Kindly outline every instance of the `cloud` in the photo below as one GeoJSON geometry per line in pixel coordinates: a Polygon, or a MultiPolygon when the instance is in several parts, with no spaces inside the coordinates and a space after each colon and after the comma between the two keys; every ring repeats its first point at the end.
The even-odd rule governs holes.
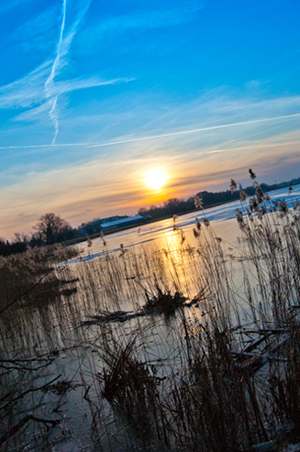
{"type": "Polygon", "coordinates": [[[173,3],[171,8],[169,3],[165,9],[163,5],[164,4],[158,5],[156,11],[151,3],[151,9],[145,9],[129,14],[125,14],[108,20],[99,25],[98,30],[100,32],[113,32],[122,33],[126,30],[131,29],[140,29],[163,28],[171,26],[176,26],[189,21],[195,18],[195,13],[201,10],[203,6],[197,2],[187,2],[185,6],[173,3]]]}
{"type": "Polygon", "coordinates": [[[59,13],[58,8],[58,4],[55,4],[50,7],[45,9],[34,17],[18,27],[18,28],[11,33],[9,40],[18,50],[22,50],[26,52],[33,52],[34,50],[35,56],[40,53],[52,51],[56,41],[57,23],[57,18],[59,13]]]}
{"type": "Polygon", "coordinates": [[[20,79],[7,85],[0,87],[0,108],[8,109],[21,107],[26,108],[31,107],[42,102],[45,97],[44,92],[44,81],[49,75],[52,62],[50,61],[46,61],[35,69],[20,79]]]}
{"type": "MultiPolygon", "coordinates": [[[[22,78],[10,84],[0,87],[0,108],[6,109],[19,108],[25,108],[34,106],[42,102],[47,99],[45,92],[45,82],[49,76],[51,68],[51,61],[44,63],[33,71],[22,78]]],[[[66,80],[57,82],[48,88],[49,97],[55,97],[65,93],[71,92],[76,90],[115,84],[127,82],[135,80],[134,78],[118,78],[107,80],[97,77],[91,77],[86,79],[82,78],[66,80]]]]}
{"type": "Polygon", "coordinates": [[[93,49],[94,45],[105,40],[107,47],[107,40],[118,40],[121,34],[153,29],[162,29],[170,27],[174,27],[196,19],[196,13],[203,9],[203,4],[197,1],[190,0],[183,5],[179,2],[172,2],[172,5],[168,2],[151,2],[151,7],[145,7],[145,3],[131,13],[111,17],[89,25],[88,29],[83,30],[80,41],[77,45],[85,53],[93,49]]]}
{"type": "MultiPolygon", "coordinates": [[[[22,218],[22,230],[29,229],[37,220],[39,216],[47,211],[53,211],[61,215],[73,224],[87,220],[86,209],[91,209],[88,217],[105,216],[111,212],[120,213],[135,213],[140,206],[145,206],[154,201],[153,195],[145,188],[143,180],[147,170],[155,167],[164,168],[169,176],[167,189],[155,203],[167,198],[189,196],[202,190],[226,189],[229,180],[233,177],[244,184],[243,180],[247,178],[248,167],[254,167],[260,179],[270,183],[274,181],[272,177],[281,180],[298,177],[300,136],[299,127],[281,134],[279,128],[268,137],[253,139],[254,130],[267,122],[238,126],[244,128],[243,133],[228,137],[226,128],[217,128],[212,135],[208,131],[202,132],[207,135],[204,140],[202,134],[196,139],[196,135],[184,135],[155,140],[123,144],[104,154],[99,154],[86,162],[81,152],[81,162],[58,165],[57,169],[41,167],[36,163],[18,168],[10,168],[9,175],[2,171],[1,179],[10,181],[10,185],[3,186],[0,204],[3,224],[1,234],[7,234],[19,229],[20,218],[22,218]],[[214,150],[223,150],[219,153],[210,153],[214,150]],[[245,134],[245,127],[249,130],[250,134],[245,134]],[[220,143],[216,148],[216,137],[220,143]]],[[[289,120],[297,121],[295,117],[289,120]]]]}
{"type": "Polygon", "coordinates": [[[288,135],[251,143],[247,142],[234,149],[227,149],[223,156],[209,154],[205,149],[202,155],[195,149],[188,160],[184,151],[174,154],[156,155],[154,146],[148,150],[148,158],[144,160],[145,148],[129,158],[121,152],[116,160],[109,155],[89,162],[75,165],[66,165],[61,168],[41,171],[31,170],[12,185],[3,188],[0,203],[3,221],[3,232],[19,228],[18,217],[31,216],[27,224],[24,220],[21,227],[29,229],[39,216],[47,211],[54,211],[70,221],[86,221],[86,208],[93,209],[89,217],[104,216],[111,211],[135,213],[138,207],[153,202],[153,194],[147,191],[143,183],[144,173],[150,167],[165,167],[170,176],[168,189],[164,194],[164,199],[171,197],[189,196],[203,189],[216,189],[216,185],[226,185],[232,176],[240,180],[246,178],[249,165],[254,166],[260,178],[274,170],[279,159],[283,170],[289,169],[290,178],[295,176],[292,171],[297,172],[295,162],[299,161],[299,148],[300,138],[298,132],[298,139],[291,143],[288,135]],[[288,153],[286,146],[291,146],[288,153]],[[36,214],[32,219],[32,212],[36,214]]]}
{"type": "Polygon", "coordinates": [[[13,9],[18,7],[19,8],[31,2],[33,0],[11,0],[4,3],[0,6],[0,15],[3,14],[5,14],[9,12],[13,9]]]}
{"type": "MultiPolygon", "coordinates": [[[[171,173],[170,186],[177,188],[170,191],[169,196],[184,196],[200,189],[200,181],[197,188],[192,182],[203,178],[212,173],[212,168],[219,164],[219,181],[222,171],[231,171],[234,178],[239,170],[258,163],[265,173],[269,165],[279,173],[289,165],[288,158],[299,161],[300,129],[300,97],[286,97],[262,100],[255,98],[227,95],[213,92],[183,105],[168,104],[153,105],[150,99],[143,98],[140,104],[128,104],[127,98],[123,99],[124,105],[110,99],[105,103],[97,104],[97,109],[103,113],[92,115],[73,115],[60,119],[64,131],[70,130],[69,136],[75,141],[51,146],[47,143],[21,146],[1,146],[2,150],[10,150],[9,155],[10,175],[6,177],[4,169],[6,153],[3,153],[1,180],[11,184],[23,174],[30,174],[29,178],[21,179],[24,193],[30,181],[38,181],[37,173],[50,171],[53,166],[62,167],[61,178],[63,185],[60,195],[56,190],[60,183],[55,183],[53,189],[50,178],[46,190],[54,202],[60,205],[60,196],[65,199],[67,193],[72,205],[74,180],[78,191],[86,192],[85,199],[88,205],[89,195],[92,200],[94,191],[100,191],[104,201],[106,196],[117,196],[117,186],[121,193],[125,185],[136,192],[140,189],[140,179],[147,169],[164,166],[171,173]],[[276,163],[284,154],[284,164],[276,169],[276,163]],[[12,161],[18,162],[22,159],[20,167],[12,168],[12,161]],[[98,181],[87,191],[86,183],[92,183],[92,180],[98,181]],[[74,173],[69,165],[70,160],[77,169],[74,173]],[[44,164],[38,156],[48,155],[44,164]],[[36,161],[33,173],[30,162],[36,161]],[[26,158],[33,152],[37,154],[31,158],[26,158]],[[85,141],[79,142],[83,136],[85,141]]],[[[45,117],[48,113],[51,105],[50,100],[48,105],[41,104],[27,112],[23,112],[23,120],[31,120],[30,113],[35,117],[45,117]]],[[[72,80],[69,87],[57,84],[60,93],[86,85],[84,80],[72,80]]],[[[128,198],[129,203],[138,203],[138,199],[128,198]]],[[[41,187],[37,184],[38,197],[42,192],[41,187]]],[[[214,185],[217,180],[212,178],[210,184],[214,185]]],[[[297,165],[292,165],[292,170],[296,171],[297,165]]]]}
{"type": "MultiPolygon", "coordinates": [[[[7,85],[0,87],[0,108],[7,109],[28,109],[19,114],[13,119],[16,121],[44,121],[47,109],[49,118],[54,127],[54,137],[52,142],[54,145],[59,129],[59,108],[63,107],[59,104],[60,96],[65,93],[69,93],[76,90],[126,82],[133,79],[125,78],[117,78],[110,80],[105,80],[96,76],[86,78],[57,80],[58,75],[62,77],[62,72],[68,62],[68,55],[72,41],[79,28],[82,21],[90,5],[90,1],[78,2],[75,11],[72,3],[70,7],[70,15],[72,19],[69,24],[67,20],[68,5],[67,0],[62,0],[61,20],[59,34],[54,59],[46,61],[20,79],[13,82],[7,85]]],[[[42,34],[43,24],[48,11],[44,12],[31,21],[24,25],[18,32],[32,30],[32,34],[42,34]]]]}
{"type": "Polygon", "coordinates": [[[39,122],[39,123],[47,121],[48,123],[49,113],[50,109],[51,111],[52,105],[51,101],[45,101],[40,105],[38,106],[25,111],[17,115],[13,118],[13,121],[18,122],[39,122]]]}
{"type": "MultiPolygon", "coordinates": [[[[45,115],[48,107],[48,118],[54,129],[54,136],[52,141],[54,145],[58,133],[60,120],[60,113],[67,104],[65,100],[61,99],[62,94],[69,93],[75,90],[133,81],[135,78],[123,78],[119,77],[105,80],[95,75],[74,79],[64,78],[68,64],[68,57],[72,43],[82,24],[90,5],[90,1],[80,1],[75,4],[67,0],[62,0],[59,30],[57,37],[54,56],[43,63],[20,79],[0,88],[0,108],[6,109],[25,110],[20,112],[13,118],[15,122],[30,121],[45,122],[45,115]]],[[[102,21],[104,29],[119,30],[172,26],[191,19],[194,13],[201,9],[199,2],[191,1],[184,7],[175,1],[170,9],[168,2],[157,2],[151,10],[143,9],[144,5],[139,2],[135,13],[104,22],[102,21]]],[[[57,5],[44,11],[20,27],[14,34],[12,39],[22,38],[24,44],[32,42],[33,46],[36,39],[43,39],[47,34],[47,46],[50,42],[54,46],[54,38],[57,26],[57,5]]]]}
{"type": "MultiPolygon", "coordinates": [[[[196,144],[202,148],[212,141],[211,136],[215,136],[212,150],[216,151],[220,143],[221,149],[227,141],[233,147],[236,140],[276,135],[287,128],[291,130],[299,128],[300,106],[300,97],[295,96],[261,100],[256,98],[237,97],[215,93],[206,94],[191,102],[179,105],[158,103],[155,99],[142,98],[139,103],[118,98],[115,102],[110,98],[108,102],[96,103],[96,110],[106,113],[85,115],[80,111],[78,115],[73,112],[70,118],[63,118],[64,131],[74,137],[74,131],[84,130],[84,140],[80,141],[83,136],[79,133],[73,143],[66,141],[62,144],[65,148],[84,147],[86,155],[91,155],[102,147],[104,151],[109,147],[125,149],[127,145],[154,142],[160,143],[163,148],[169,143],[171,147],[175,139],[185,146],[187,154],[190,145],[196,144]]],[[[109,83],[114,84],[127,81],[132,79],[114,79],[110,81],[104,81],[95,77],[87,80],[79,79],[56,83],[52,95],[56,96],[77,89],[82,89],[93,86],[99,86],[109,83]]],[[[32,110],[28,113],[21,113],[21,119],[30,120],[35,116],[41,118],[45,107],[38,107],[36,113],[32,110]]],[[[30,144],[24,144],[24,149],[31,148],[30,144]]],[[[40,146],[33,143],[32,148],[40,146]]]]}
{"type": "MultiPolygon", "coordinates": [[[[112,204],[117,204],[123,195],[122,201],[131,198],[135,188],[131,186],[120,190],[121,181],[115,171],[115,166],[108,161],[94,161],[86,164],[73,166],[69,165],[59,169],[39,172],[30,171],[9,187],[3,188],[0,206],[3,210],[3,220],[1,233],[5,233],[6,227],[11,227],[13,218],[29,214],[30,218],[32,212],[36,212],[35,222],[44,211],[54,211],[66,217],[66,212],[74,211],[79,205],[83,212],[86,208],[88,202],[102,208],[109,210],[112,204]]],[[[130,164],[126,164],[119,162],[119,169],[123,167],[130,168],[130,164]]],[[[31,219],[27,224],[24,222],[22,228],[29,228],[31,219]]],[[[131,178],[128,177],[126,183],[131,178]]],[[[13,227],[18,228],[17,224],[13,227]]]]}
{"type": "Polygon", "coordinates": [[[156,135],[148,136],[144,137],[130,138],[126,140],[103,143],[88,146],[91,148],[98,147],[110,146],[120,144],[129,143],[148,140],[147,141],[159,138],[164,138],[182,135],[194,134],[197,133],[226,128],[233,127],[245,126],[259,123],[268,122],[270,121],[275,122],[279,120],[292,118],[296,117],[300,117],[300,113],[296,113],[291,115],[286,115],[275,117],[257,119],[241,122],[218,125],[213,126],[187,130],[177,131],[156,135]]]}
{"type": "Polygon", "coordinates": [[[136,79],[132,77],[122,78],[117,78],[109,80],[104,80],[96,77],[92,77],[88,79],[81,78],[81,79],[68,80],[61,82],[57,82],[53,88],[53,93],[56,93],[58,95],[76,90],[84,89],[94,87],[104,86],[130,82],[136,79]]]}

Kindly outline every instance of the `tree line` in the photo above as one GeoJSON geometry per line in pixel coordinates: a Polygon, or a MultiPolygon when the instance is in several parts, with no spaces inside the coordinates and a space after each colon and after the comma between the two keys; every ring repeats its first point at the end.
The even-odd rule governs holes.
{"type": "MultiPolygon", "coordinates": [[[[140,208],[138,212],[142,216],[146,217],[150,215],[153,219],[157,219],[165,217],[188,212],[195,209],[194,200],[194,196],[189,198],[180,200],[176,198],[171,199],[165,202],[160,206],[153,205],[148,208],[140,208]]],[[[234,191],[228,190],[217,192],[213,192],[203,191],[196,194],[197,197],[201,199],[203,208],[208,208],[218,204],[222,204],[240,199],[240,191],[242,190],[250,197],[255,194],[255,187],[251,186],[244,188],[239,184],[239,189],[234,191]]],[[[291,189],[292,185],[300,184],[300,178],[294,179],[288,182],[284,182],[270,185],[265,183],[260,184],[262,191],[267,192],[286,187],[291,189]]]]}
{"type": "MultiPolygon", "coordinates": [[[[86,223],[82,223],[80,227],[74,228],[65,220],[53,213],[48,213],[41,216],[37,223],[33,228],[33,232],[28,235],[16,233],[14,237],[11,241],[6,240],[0,237],[0,256],[6,256],[23,252],[29,247],[36,247],[47,245],[51,245],[63,242],[86,235],[92,235],[101,231],[102,228],[100,223],[101,219],[98,218],[86,223]]],[[[115,216],[114,219],[120,219],[125,218],[128,216],[115,216]]]]}
{"type": "MultiPolygon", "coordinates": [[[[33,232],[28,236],[19,234],[15,234],[15,238],[10,242],[0,238],[0,255],[6,256],[26,251],[27,247],[50,245],[79,237],[83,234],[80,229],[84,227],[87,234],[92,234],[101,230],[101,224],[99,224],[99,219],[87,223],[83,223],[80,228],[74,228],[65,220],[53,213],[48,213],[41,216],[37,223],[33,228],[33,232]]],[[[138,214],[146,218],[159,219],[172,216],[176,214],[183,214],[195,210],[194,197],[190,197],[186,199],[173,198],[166,201],[160,206],[153,205],[148,208],[140,208],[138,214]]],[[[215,192],[202,191],[196,195],[201,201],[203,208],[208,208],[214,205],[225,203],[239,199],[240,196],[241,184],[238,190],[234,191],[230,190],[215,192]]],[[[265,192],[282,188],[287,187],[291,190],[292,186],[300,183],[300,178],[287,182],[270,185],[264,183],[260,184],[262,190],[265,192]]],[[[252,185],[243,189],[249,197],[255,195],[255,189],[252,185]]]]}
{"type": "Polygon", "coordinates": [[[194,197],[189,197],[191,198],[185,199],[172,198],[166,201],[161,206],[151,205],[148,209],[144,208],[139,208],[138,214],[146,218],[150,216],[151,218],[155,219],[172,216],[172,215],[180,213],[187,213],[195,208],[194,201],[194,197]]]}
{"type": "Polygon", "coordinates": [[[33,232],[29,235],[26,235],[17,233],[12,241],[10,241],[0,238],[0,255],[6,256],[23,252],[30,246],[33,247],[37,246],[50,245],[68,240],[79,236],[79,230],[76,228],[72,228],[70,224],[59,216],[53,213],[48,213],[41,216],[37,223],[33,228],[33,232]]]}

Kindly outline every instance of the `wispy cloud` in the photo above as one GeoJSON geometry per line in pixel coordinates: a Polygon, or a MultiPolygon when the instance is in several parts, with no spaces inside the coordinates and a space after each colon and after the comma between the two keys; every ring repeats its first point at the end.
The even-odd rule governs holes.
{"type": "Polygon", "coordinates": [[[44,99],[44,81],[49,75],[51,65],[51,61],[46,61],[21,79],[4,86],[0,87],[0,108],[10,109],[11,108],[28,108],[41,103],[44,99]]]}
{"type": "Polygon", "coordinates": [[[21,6],[25,6],[26,4],[31,2],[33,0],[11,0],[4,3],[0,6],[0,14],[4,14],[9,12],[13,9],[18,7],[19,9],[21,6]]]}
{"type": "Polygon", "coordinates": [[[46,101],[36,107],[29,109],[15,116],[14,115],[13,121],[16,122],[30,122],[39,123],[43,122],[45,124],[49,123],[49,111],[51,110],[52,106],[52,102],[50,101],[46,101]]]}
{"type": "MultiPolygon", "coordinates": [[[[169,175],[167,190],[163,193],[164,199],[173,197],[189,196],[203,189],[224,189],[231,176],[241,181],[247,171],[248,165],[254,166],[262,179],[270,183],[275,181],[266,179],[272,170],[278,180],[283,180],[287,172],[291,177],[297,177],[300,137],[300,98],[296,96],[260,100],[256,98],[232,96],[218,93],[208,93],[195,100],[178,105],[161,105],[155,109],[151,103],[142,102],[134,111],[130,104],[131,115],[128,121],[128,102],[124,100],[124,107],[118,103],[109,110],[111,99],[101,106],[99,114],[68,118],[69,125],[61,118],[61,127],[69,127],[73,138],[77,128],[83,127],[85,141],[27,146],[2,146],[3,155],[9,155],[10,169],[5,172],[3,164],[1,170],[2,200],[0,206],[5,221],[1,234],[17,229],[22,216],[22,229],[29,228],[45,210],[52,210],[73,222],[88,220],[87,215],[93,217],[113,212],[135,213],[140,206],[155,202],[161,202],[163,198],[155,199],[146,191],[143,181],[146,170],[162,166],[169,175]],[[27,150],[38,154],[51,156],[53,162],[26,158],[27,150]],[[102,132],[106,127],[111,138],[99,140],[99,128],[102,132]],[[24,159],[22,165],[19,158],[14,158],[16,166],[11,168],[13,150],[24,159]],[[88,134],[85,128],[90,125],[92,133],[88,134]],[[92,210],[86,214],[86,205],[92,210]],[[31,215],[24,221],[28,211],[31,215]],[[113,122],[115,128],[109,129],[113,122]]],[[[85,79],[66,82],[57,82],[53,88],[58,90],[57,94],[86,84],[85,79]]],[[[48,115],[51,105],[49,98],[47,105],[41,104],[36,107],[37,116],[48,115]]]]}
{"type": "Polygon", "coordinates": [[[35,57],[41,55],[45,52],[49,53],[52,52],[57,40],[56,34],[57,30],[57,19],[59,12],[58,4],[55,1],[51,6],[47,8],[16,28],[10,35],[8,41],[8,45],[12,44],[15,51],[19,51],[21,50],[29,54],[34,52],[35,57]]]}
{"type": "Polygon", "coordinates": [[[103,41],[107,44],[107,40],[118,40],[121,35],[128,32],[143,31],[147,32],[152,29],[160,29],[177,26],[196,19],[196,14],[205,7],[201,2],[193,0],[187,0],[184,4],[175,1],[170,4],[170,2],[161,1],[149,3],[148,8],[146,3],[144,3],[130,13],[115,16],[90,24],[89,28],[83,31],[80,42],[77,44],[82,51],[86,52],[92,50],[95,44],[103,41]]]}
{"type": "MultiPolygon", "coordinates": [[[[72,42],[81,25],[82,21],[88,10],[91,0],[79,2],[74,12],[74,5],[68,5],[67,0],[62,0],[59,34],[55,52],[54,59],[49,59],[20,79],[6,85],[0,87],[0,108],[7,109],[27,109],[18,114],[12,119],[19,122],[24,121],[44,121],[46,113],[54,129],[54,136],[51,143],[55,144],[59,129],[59,110],[62,106],[60,98],[62,94],[71,92],[76,90],[126,82],[133,80],[132,78],[116,78],[109,80],[95,76],[83,77],[75,79],[63,78],[68,62],[68,56],[72,42]]],[[[43,19],[47,11],[45,11],[24,25],[23,29],[28,31],[33,28],[32,33],[37,35],[42,34],[42,29],[43,19]]]]}
{"type": "MultiPolygon", "coordinates": [[[[300,113],[297,113],[288,115],[276,116],[265,118],[260,118],[246,121],[222,124],[217,125],[186,130],[176,131],[154,135],[136,137],[108,142],[96,143],[70,143],[58,144],[52,143],[52,146],[59,147],[79,147],[81,146],[91,148],[96,148],[112,146],[138,142],[155,140],[159,138],[165,138],[174,137],[182,135],[198,134],[202,132],[212,131],[216,130],[250,125],[263,123],[276,122],[300,117],[300,113]]],[[[26,149],[31,148],[35,148],[48,147],[48,145],[26,145],[22,146],[0,146],[0,149],[7,149],[22,148],[26,149]]],[[[214,150],[213,152],[222,152],[222,150],[214,150]]],[[[40,113],[41,109],[40,110],[36,113],[40,113]]]]}
{"type": "MultiPolygon", "coordinates": [[[[49,102],[45,93],[45,80],[48,80],[52,65],[52,61],[47,61],[21,79],[7,85],[0,87],[0,108],[7,109],[28,108],[41,104],[43,102],[49,102]]],[[[82,78],[70,80],[60,81],[53,83],[51,87],[48,87],[50,98],[56,97],[64,93],[72,92],[76,90],[94,87],[127,82],[135,80],[134,78],[117,78],[109,80],[105,80],[98,77],[91,77],[86,79],[82,78]]]]}
{"type": "Polygon", "coordinates": [[[295,117],[300,117],[300,113],[296,113],[296,114],[274,117],[258,119],[241,122],[225,124],[213,126],[194,129],[186,130],[155,135],[143,137],[133,138],[126,140],[118,141],[107,143],[101,143],[93,145],[90,145],[91,148],[95,147],[99,147],[115,145],[119,144],[130,143],[140,141],[151,140],[153,139],[171,137],[180,135],[193,134],[211,130],[224,129],[222,128],[236,127],[245,125],[254,124],[265,122],[282,120],[283,119],[287,119],[295,117]]]}
{"type": "MultiPolygon", "coordinates": [[[[61,80],[63,70],[68,65],[68,54],[74,37],[79,28],[81,22],[89,7],[90,1],[80,3],[74,18],[70,21],[70,25],[67,25],[67,0],[63,0],[61,14],[61,22],[59,32],[59,38],[56,46],[55,59],[46,61],[30,72],[22,78],[0,88],[0,108],[7,109],[28,109],[16,115],[14,121],[40,121],[45,119],[45,114],[47,114],[54,128],[54,136],[52,142],[53,145],[56,140],[59,129],[59,105],[60,96],[65,93],[69,93],[76,90],[126,82],[133,80],[132,78],[117,78],[109,80],[105,80],[96,76],[86,78],[70,79],[61,80]]],[[[36,31],[41,30],[37,25],[36,31]]],[[[38,19],[34,22],[38,25],[38,19]]]]}
{"type": "Polygon", "coordinates": [[[152,194],[148,193],[143,181],[147,169],[155,167],[164,167],[170,176],[167,189],[163,194],[164,198],[169,197],[189,196],[199,191],[220,185],[227,186],[231,176],[241,181],[246,175],[248,167],[255,166],[261,180],[272,182],[262,178],[265,174],[269,177],[280,161],[283,173],[289,174],[290,178],[296,177],[299,158],[299,146],[300,140],[299,131],[293,135],[288,134],[250,142],[246,140],[235,144],[235,148],[224,148],[224,152],[219,154],[211,154],[212,143],[200,152],[195,147],[189,156],[176,148],[177,140],[173,142],[171,152],[159,150],[158,143],[148,144],[141,148],[137,144],[126,149],[126,158],[121,151],[117,158],[109,153],[104,157],[74,165],[68,164],[55,169],[41,170],[33,166],[30,171],[15,179],[15,183],[10,186],[3,187],[0,208],[3,215],[3,234],[12,229],[17,230],[22,216],[22,230],[30,228],[45,210],[54,211],[71,221],[87,221],[86,206],[91,210],[89,217],[103,216],[116,209],[120,213],[135,213],[139,206],[154,202],[152,194]],[[148,156],[145,160],[146,149],[148,156]]]}

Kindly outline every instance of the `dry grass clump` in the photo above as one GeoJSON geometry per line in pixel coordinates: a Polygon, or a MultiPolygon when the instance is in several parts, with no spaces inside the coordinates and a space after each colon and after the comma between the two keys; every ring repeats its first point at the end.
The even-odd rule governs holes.
{"type": "Polygon", "coordinates": [[[149,438],[150,433],[155,423],[155,418],[154,414],[158,396],[157,387],[157,381],[155,377],[151,375],[147,364],[140,361],[135,355],[135,339],[123,346],[115,342],[113,347],[106,347],[105,353],[101,354],[105,366],[102,373],[97,374],[103,385],[103,390],[102,395],[112,406],[117,413],[126,421],[139,438],[149,438]]]}
{"type": "Polygon", "coordinates": [[[296,322],[294,317],[289,323],[288,327],[286,328],[287,340],[284,349],[281,353],[281,356],[285,358],[285,363],[278,373],[278,366],[273,364],[273,372],[269,380],[270,393],[272,394],[273,408],[278,420],[282,423],[291,422],[294,426],[295,431],[299,433],[300,429],[300,335],[299,318],[296,322]]]}
{"type": "Polygon", "coordinates": [[[208,294],[207,288],[202,289],[189,301],[179,290],[175,290],[174,294],[172,294],[171,290],[165,288],[163,289],[156,283],[152,291],[146,290],[144,291],[146,299],[146,303],[142,306],[139,312],[139,315],[151,314],[156,315],[163,314],[168,317],[170,316],[174,316],[176,312],[180,308],[190,307],[194,306],[199,307],[199,303],[205,300],[208,294]]]}
{"type": "Polygon", "coordinates": [[[252,443],[261,442],[267,438],[259,410],[255,388],[252,384],[250,372],[238,371],[230,351],[230,341],[225,332],[211,331],[206,330],[201,334],[202,344],[199,344],[200,348],[194,356],[189,371],[175,384],[170,397],[170,408],[171,418],[176,425],[175,434],[178,450],[224,451],[229,452],[250,450],[252,443]]]}
{"type": "Polygon", "coordinates": [[[187,299],[177,289],[173,295],[170,290],[162,290],[157,283],[152,294],[145,290],[146,303],[143,305],[142,310],[143,312],[153,314],[163,314],[169,316],[175,314],[176,308],[183,307],[187,299]]]}
{"type": "Polygon", "coordinates": [[[1,288],[0,299],[0,313],[3,312],[11,306],[23,306],[30,303],[53,300],[59,296],[60,290],[64,282],[60,280],[59,274],[60,270],[56,264],[69,259],[77,255],[76,248],[67,249],[59,246],[36,248],[29,248],[26,252],[6,257],[0,256],[0,284],[1,288]]]}

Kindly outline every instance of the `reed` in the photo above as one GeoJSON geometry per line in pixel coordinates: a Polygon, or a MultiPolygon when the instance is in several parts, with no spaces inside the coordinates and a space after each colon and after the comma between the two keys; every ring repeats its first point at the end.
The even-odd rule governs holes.
{"type": "MultiPolygon", "coordinates": [[[[236,211],[241,237],[235,245],[229,245],[216,235],[203,210],[191,235],[181,229],[178,217],[171,238],[163,249],[154,250],[150,248],[128,249],[122,244],[119,253],[108,253],[109,239],[100,258],[89,261],[82,260],[67,266],[56,266],[57,258],[41,250],[29,250],[26,256],[7,258],[1,261],[1,282],[2,286],[0,330],[2,343],[0,365],[3,388],[0,399],[0,436],[3,450],[20,450],[30,444],[31,450],[54,447],[64,407],[72,406],[72,396],[81,399],[90,446],[107,450],[131,450],[227,452],[259,450],[269,446],[281,451],[289,441],[296,440],[300,427],[299,293],[300,289],[300,216],[298,202],[289,210],[285,202],[273,202],[262,191],[252,170],[251,174],[256,194],[248,200],[241,190],[241,207],[236,211]],[[72,377],[63,370],[59,376],[57,369],[64,369],[62,361],[73,351],[67,368],[72,368],[72,377]]],[[[234,191],[238,185],[232,179],[231,186],[234,191]]],[[[197,206],[202,209],[201,199],[196,198],[197,206]]],[[[71,408],[66,416],[72,417],[71,408]]]]}

